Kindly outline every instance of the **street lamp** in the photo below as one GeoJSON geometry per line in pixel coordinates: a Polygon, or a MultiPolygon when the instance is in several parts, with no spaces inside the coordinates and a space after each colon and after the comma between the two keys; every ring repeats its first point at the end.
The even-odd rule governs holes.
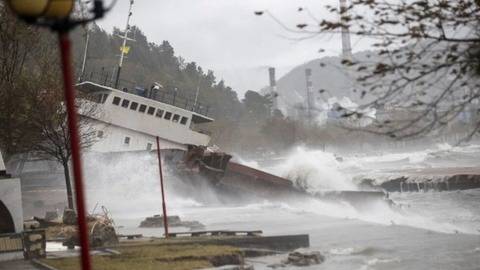
{"type": "Polygon", "coordinates": [[[105,9],[102,0],[97,0],[93,1],[93,6],[87,15],[91,15],[89,17],[77,19],[71,18],[71,15],[75,5],[76,0],[8,0],[7,2],[12,10],[22,19],[28,23],[48,27],[55,31],[62,32],[66,32],[80,24],[84,24],[102,17],[111,8],[105,9]]]}
{"type": "Polygon", "coordinates": [[[69,16],[72,10],[73,10],[74,2],[73,0],[10,0],[9,2],[12,10],[18,15],[23,18],[27,20],[35,20],[41,17],[52,19],[63,19],[69,16]]]}
{"type": "Polygon", "coordinates": [[[89,242],[83,181],[82,172],[80,141],[77,118],[77,112],[75,106],[75,90],[73,86],[72,61],[71,54],[71,42],[68,34],[71,29],[78,25],[87,23],[103,16],[107,10],[103,5],[103,1],[97,0],[93,1],[93,7],[90,11],[90,17],[75,19],[70,17],[74,7],[75,0],[7,0],[10,7],[21,19],[30,24],[48,27],[53,31],[58,32],[64,87],[64,91],[72,155],[72,160],[78,220],[79,235],[81,247],[81,261],[83,270],[91,270],[91,260],[89,254],[89,242]]]}

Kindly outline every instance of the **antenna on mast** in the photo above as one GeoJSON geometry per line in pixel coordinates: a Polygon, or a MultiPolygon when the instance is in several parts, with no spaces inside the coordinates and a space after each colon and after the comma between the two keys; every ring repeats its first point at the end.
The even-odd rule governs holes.
{"type": "Polygon", "coordinates": [[[353,56],[352,57],[352,52],[350,34],[349,28],[347,25],[348,22],[345,19],[348,7],[347,6],[347,0],[339,0],[340,2],[340,9],[341,21],[344,26],[342,28],[342,58],[346,60],[352,60],[353,56]]]}
{"type": "Polygon", "coordinates": [[[121,51],[120,58],[117,70],[117,74],[115,82],[115,88],[119,89],[118,88],[118,85],[121,71],[123,64],[124,59],[129,50],[126,45],[128,39],[129,40],[135,41],[133,40],[128,38],[128,34],[130,31],[130,19],[132,15],[132,9],[134,2],[134,0],[130,0],[130,4],[128,14],[126,26],[124,32],[122,45],[120,49],[121,51]]]}

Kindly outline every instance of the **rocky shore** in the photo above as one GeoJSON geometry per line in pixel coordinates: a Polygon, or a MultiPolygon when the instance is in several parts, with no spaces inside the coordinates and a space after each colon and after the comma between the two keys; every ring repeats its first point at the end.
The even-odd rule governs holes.
{"type": "Polygon", "coordinates": [[[362,177],[360,181],[360,185],[365,188],[381,189],[388,192],[423,192],[431,190],[436,191],[445,191],[464,190],[480,188],[480,169],[468,167],[466,168],[427,168],[412,170],[407,170],[387,172],[380,174],[376,176],[362,177]]]}

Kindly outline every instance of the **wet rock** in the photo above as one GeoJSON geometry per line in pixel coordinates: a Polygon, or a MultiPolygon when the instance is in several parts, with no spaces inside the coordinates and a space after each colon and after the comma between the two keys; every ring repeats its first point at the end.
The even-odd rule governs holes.
{"type": "MultiPolygon", "coordinates": [[[[139,227],[144,228],[149,228],[164,227],[164,223],[163,216],[161,215],[155,215],[152,217],[148,217],[140,223],[139,227]]],[[[174,227],[181,223],[179,216],[168,216],[167,218],[168,226],[170,226],[174,227]]]]}
{"type": "Polygon", "coordinates": [[[62,219],[64,225],[76,225],[77,223],[77,217],[75,211],[72,209],[68,209],[67,207],[64,211],[62,219]]]}
{"type": "Polygon", "coordinates": [[[277,263],[268,265],[266,266],[273,269],[277,269],[286,267],[287,265],[283,263],[277,263]]]}
{"type": "MultiPolygon", "coordinates": [[[[179,216],[168,216],[167,218],[168,226],[171,227],[187,227],[191,229],[192,230],[197,230],[205,228],[205,226],[199,222],[197,221],[182,221],[179,216]]],[[[163,215],[155,215],[152,217],[148,217],[140,223],[139,227],[144,228],[159,228],[159,227],[163,228],[164,226],[163,215]]]]}
{"type": "Polygon", "coordinates": [[[240,254],[227,254],[223,255],[216,256],[209,258],[210,263],[214,266],[219,267],[217,266],[234,265],[243,265],[244,263],[244,259],[242,255],[240,254]]]}
{"type": "Polygon", "coordinates": [[[324,262],[325,258],[321,253],[317,251],[315,252],[300,252],[297,251],[290,253],[287,258],[287,259],[282,263],[287,265],[302,266],[307,266],[319,264],[323,262],[324,262]]]}

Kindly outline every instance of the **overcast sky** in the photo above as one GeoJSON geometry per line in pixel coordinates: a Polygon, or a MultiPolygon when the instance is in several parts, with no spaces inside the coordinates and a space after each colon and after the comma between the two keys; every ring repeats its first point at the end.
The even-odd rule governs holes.
{"type": "MultiPolygon", "coordinates": [[[[150,41],[157,43],[167,39],[175,49],[176,53],[189,61],[195,61],[205,69],[213,69],[218,79],[222,78],[242,96],[246,90],[258,90],[269,83],[267,68],[271,66],[276,67],[279,77],[299,64],[327,55],[339,55],[341,51],[340,36],[319,36],[304,40],[293,40],[304,36],[291,33],[284,29],[269,16],[255,16],[253,12],[257,10],[268,10],[287,25],[294,27],[298,23],[316,23],[306,11],[298,12],[298,7],[306,7],[319,19],[328,15],[324,8],[327,3],[337,5],[338,0],[135,0],[131,24],[139,26],[145,33],[150,41]],[[325,53],[319,53],[320,48],[326,49],[325,53]]],[[[119,0],[114,8],[99,24],[109,32],[115,26],[125,28],[129,0],[119,0]]],[[[358,49],[354,41],[354,50],[358,49]]],[[[136,49],[133,43],[132,50],[136,49]]]]}

